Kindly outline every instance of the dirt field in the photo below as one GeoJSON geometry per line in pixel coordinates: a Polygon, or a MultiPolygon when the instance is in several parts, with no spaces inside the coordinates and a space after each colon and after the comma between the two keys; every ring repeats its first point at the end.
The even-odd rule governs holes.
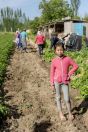
{"type": "MultiPolygon", "coordinates": [[[[50,88],[49,79],[49,65],[42,61],[42,60],[33,50],[29,48],[29,52],[27,53],[21,53],[16,49],[14,54],[12,58],[11,59],[11,63],[8,67],[7,72],[7,77],[4,88],[5,94],[5,98],[6,104],[10,107],[10,111],[11,115],[4,124],[4,125],[1,130],[1,132],[87,132],[88,130],[88,115],[87,108],[83,109],[83,108],[80,110],[75,108],[73,109],[73,113],[75,116],[75,118],[73,122],[67,120],[67,121],[62,122],[60,121],[56,105],[54,96],[55,96],[50,88]]],[[[82,101],[76,101],[74,97],[78,94],[76,90],[70,89],[71,95],[72,107],[78,106],[81,102],[82,101]]],[[[63,109],[66,114],[66,107],[64,102],[62,99],[63,109]]],[[[66,116],[68,116],[67,113],[66,116]]]]}

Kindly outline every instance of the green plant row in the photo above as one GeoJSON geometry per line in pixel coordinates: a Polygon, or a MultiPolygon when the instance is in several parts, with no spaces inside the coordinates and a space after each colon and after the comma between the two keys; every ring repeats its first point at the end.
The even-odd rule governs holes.
{"type": "Polygon", "coordinates": [[[5,119],[9,113],[9,108],[4,105],[0,104],[0,123],[1,121],[1,120],[5,119]]]}
{"type": "MultiPolygon", "coordinates": [[[[9,62],[9,59],[14,47],[13,40],[13,34],[11,33],[0,33],[0,87],[1,87],[4,81],[6,72],[6,69],[9,62]]],[[[4,116],[5,118],[8,113],[8,109],[2,101],[2,97],[0,97],[0,120],[2,120],[4,116]]],[[[0,95],[2,95],[2,91],[4,91],[0,89],[0,95]]]]}
{"type": "Polygon", "coordinates": [[[13,40],[13,34],[9,33],[10,34],[6,33],[0,33],[0,87],[2,85],[4,78],[6,70],[6,67],[8,63],[10,55],[12,52],[13,46],[14,46],[12,42],[13,40]]]}

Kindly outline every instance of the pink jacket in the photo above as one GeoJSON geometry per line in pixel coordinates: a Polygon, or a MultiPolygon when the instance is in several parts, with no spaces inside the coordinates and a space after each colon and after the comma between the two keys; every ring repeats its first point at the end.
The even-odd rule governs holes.
{"type": "Polygon", "coordinates": [[[51,85],[54,85],[55,80],[56,82],[68,84],[70,80],[70,76],[78,69],[78,65],[69,57],[65,56],[62,58],[58,57],[53,59],[51,64],[50,77],[50,81],[51,85]],[[72,67],[69,71],[69,67],[72,66],[72,67]]]}
{"type": "Polygon", "coordinates": [[[35,43],[40,44],[44,44],[45,40],[45,37],[42,35],[37,35],[35,41],[35,43]]]}

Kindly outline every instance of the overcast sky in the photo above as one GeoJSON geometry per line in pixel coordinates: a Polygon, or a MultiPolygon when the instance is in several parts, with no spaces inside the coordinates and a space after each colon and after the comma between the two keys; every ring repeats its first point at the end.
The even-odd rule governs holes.
{"type": "MultiPolygon", "coordinates": [[[[29,16],[30,19],[32,19],[37,16],[40,16],[41,14],[40,10],[38,9],[39,3],[43,0],[0,0],[0,8],[2,8],[8,6],[14,9],[21,8],[22,12],[25,12],[26,16],[29,16]]],[[[81,5],[79,9],[79,15],[82,16],[87,13],[88,15],[88,0],[81,0],[81,5]]],[[[67,0],[69,1],[71,0],[67,0]]]]}

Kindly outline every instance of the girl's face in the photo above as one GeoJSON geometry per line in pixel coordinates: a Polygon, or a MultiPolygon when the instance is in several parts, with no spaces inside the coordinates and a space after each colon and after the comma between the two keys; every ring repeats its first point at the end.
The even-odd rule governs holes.
{"type": "Polygon", "coordinates": [[[56,47],[55,53],[60,57],[62,57],[64,55],[64,51],[62,47],[56,47]]]}

